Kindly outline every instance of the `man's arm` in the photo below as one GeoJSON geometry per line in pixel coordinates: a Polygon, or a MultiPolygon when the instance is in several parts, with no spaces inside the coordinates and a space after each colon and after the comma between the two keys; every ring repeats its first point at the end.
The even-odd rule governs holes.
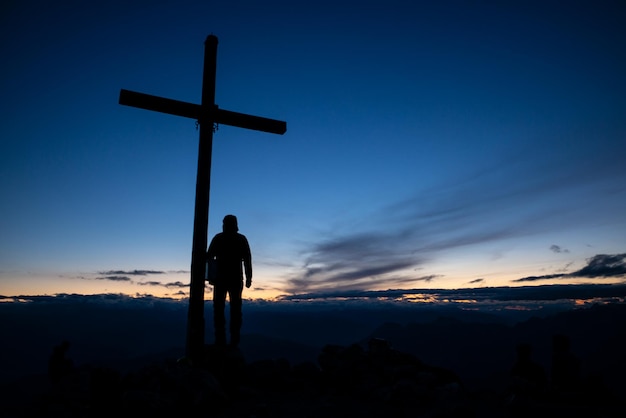
{"type": "Polygon", "coordinates": [[[218,235],[214,236],[210,243],[208,250],[207,248],[206,256],[207,260],[210,260],[215,258],[216,254],[216,250],[217,246],[216,241],[218,240],[216,236],[218,235]]]}
{"type": "Polygon", "coordinates": [[[243,260],[246,279],[246,286],[247,288],[251,287],[252,279],[252,271],[251,252],[247,238],[243,235],[243,260]]]}

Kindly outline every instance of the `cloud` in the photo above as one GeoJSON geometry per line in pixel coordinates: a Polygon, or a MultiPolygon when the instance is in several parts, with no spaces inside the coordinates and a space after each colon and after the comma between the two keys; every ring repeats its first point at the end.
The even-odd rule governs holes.
{"type": "Polygon", "coordinates": [[[561,247],[557,245],[552,245],[551,247],[550,245],[550,250],[555,253],[569,253],[570,251],[561,247]]]}
{"type": "Polygon", "coordinates": [[[482,283],[485,281],[483,278],[478,278],[473,280],[467,283],[471,284],[475,284],[482,283]]]}
{"type": "Polygon", "coordinates": [[[558,270],[558,271],[565,272],[569,270],[569,268],[575,263],[572,261],[568,263],[564,266],[564,267],[558,270]]]}
{"type": "Polygon", "coordinates": [[[318,292],[295,295],[284,295],[279,299],[283,301],[343,299],[347,299],[381,301],[386,299],[397,301],[405,298],[410,300],[413,294],[435,302],[454,301],[464,302],[470,300],[480,303],[523,301],[553,301],[569,299],[577,299],[612,298],[623,299],[626,295],[626,284],[590,284],[568,285],[539,285],[516,287],[489,287],[458,289],[395,289],[375,291],[371,290],[335,290],[324,292],[318,292]]]}
{"type": "Polygon", "coordinates": [[[105,280],[121,282],[132,282],[132,279],[126,276],[114,275],[110,276],[105,276],[97,277],[94,279],[99,280],[105,280]]]}
{"type": "Polygon", "coordinates": [[[168,288],[185,288],[189,286],[190,285],[179,281],[164,283],[156,281],[148,281],[146,282],[137,282],[136,284],[140,285],[141,286],[158,286],[168,288]]]}
{"type": "Polygon", "coordinates": [[[517,283],[526,282],[531,282],[545,280],[562,278],[570,276],[567,274],[550,274],[552,275],[534,276],[530,276],[513,280],[511,281],[514,282],[519,282],[517,283]]]}
{"type": "Polygon", "coordinates": [[[618,277],[626,275],[626,253],[621,254],[609,255],[600,254],[595,256],[588,260],[588,265],[576,272],[571,274],[577,277],[587,277],[591,278],[602,277],[618,277]]]}
{"type": "Polygon", "coordinates": [[[172,282],[164,284],[165,287],[170,288],[184,288],[189,287],[189,285],[188,283],[186,284],[179,281],[175,281],[177,282],[172,282]]]}
{"type": "Polygon", "coordinates": [[[427,276],[423,276],[415,279],[412,279],[412,281],[419,281],[428,282],[428,283],[432,282],[435,278],[442,277],[441,275],[431,275],[427,276]]]}
{"type": "Polygon", "coordinates": [[[626,253],[610,255],[600,254],[595,256],[587,260],[587,265],[581,269],[572,273],[554,274],[539,276],[531,276],[513,280],[512,282],[530,282],[553,279],[572,278],[601,278],[622,277],[626,276],[626,253]]]}
{"type": "Polygon", "coordinates": [[[149,281],[147,282],[137,282],[138,285],[143,286],[163,286],[163,283],[155,281],[149,281]]]}
{"type": "Polygon", "coordinates": [[[137,275],[142,276],[156,274],[164,274],[166,273],[162,271],[148,270],[139,270],[134,270],[129,271],[121,270],[113,270],[101,272],[98,274],[111,275],[137,275]]]}

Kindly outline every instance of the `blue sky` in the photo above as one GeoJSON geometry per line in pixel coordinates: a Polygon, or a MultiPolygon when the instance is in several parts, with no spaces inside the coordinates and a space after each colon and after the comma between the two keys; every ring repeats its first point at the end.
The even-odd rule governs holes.
{"type": "Polygon", "coordinates": [[[234,213],[252,246],[256,280],[247,297],[316,292],[591,282],[623,282],[626,247],[626,89],[625,7],[619,2],[460,2],[363,1],[355,2],[211,1],[60,2],[28,1],[3,4],[0,16],[0,54],[2,58],[0,148],[0,295],[115,292],[183,295],[189,282],[198,133],[193,120],[118,105],[120,88],[196,103],[200,102],[204,38],[211,33],[218,37],[216,102],[221,108],[287,121],[287,132],[283,137],[221,125],[214,138],[209,237],[220,231],[223,215],[234,213]],[[581,274],[596,261],[609,268],[607,275],[581,274]]]}

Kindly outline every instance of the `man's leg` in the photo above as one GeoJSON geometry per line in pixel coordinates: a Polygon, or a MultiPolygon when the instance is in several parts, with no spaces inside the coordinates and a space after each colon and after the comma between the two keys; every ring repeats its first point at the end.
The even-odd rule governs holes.
{"type": "Polygon", "coordinates": [[[242,297],[243,283],[241,282],[233,286],[229,289],[230,307],[230,323],[231,345],[236,346],[240,343],[240,331],[242,324],[242,297]]]}
{"type": "Polygon", "coordinates": [[[214,319],[215,344],[220,345],[226,345],[225,317],[225,302],[227,290],[225,286],[221,285],[214,285],[213,305],[214,319]]]}

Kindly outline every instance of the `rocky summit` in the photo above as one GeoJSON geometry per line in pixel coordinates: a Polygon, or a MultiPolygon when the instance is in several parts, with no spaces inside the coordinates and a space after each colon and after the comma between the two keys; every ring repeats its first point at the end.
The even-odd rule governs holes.
{"type": "Polygon", "coordinates": [[[66,370],[38,388],[30,385],[29,394],[4,405],[4,417],[100,417],[123,416],[168,417],[276,417],[463,417],[574,416],[616,416],[621,407],[619,398],[604,390],[599,382],[590,382],[565,389],[533,387],[531,382],[518,377],[503,381],[500,389],[491,391],[468,389],[453,371],[425,364],[414,355],[395,350],[388,341],[373,337],[366,344],[340,345],[326,345],[319,354],[317,361],[293,364],[282,358],[247,362],[240,350],[236,348],[207,345],[202,364],[191,364],[185,359],[165,361],[124,373],[111,368],[83,366],[66,370]]]}

